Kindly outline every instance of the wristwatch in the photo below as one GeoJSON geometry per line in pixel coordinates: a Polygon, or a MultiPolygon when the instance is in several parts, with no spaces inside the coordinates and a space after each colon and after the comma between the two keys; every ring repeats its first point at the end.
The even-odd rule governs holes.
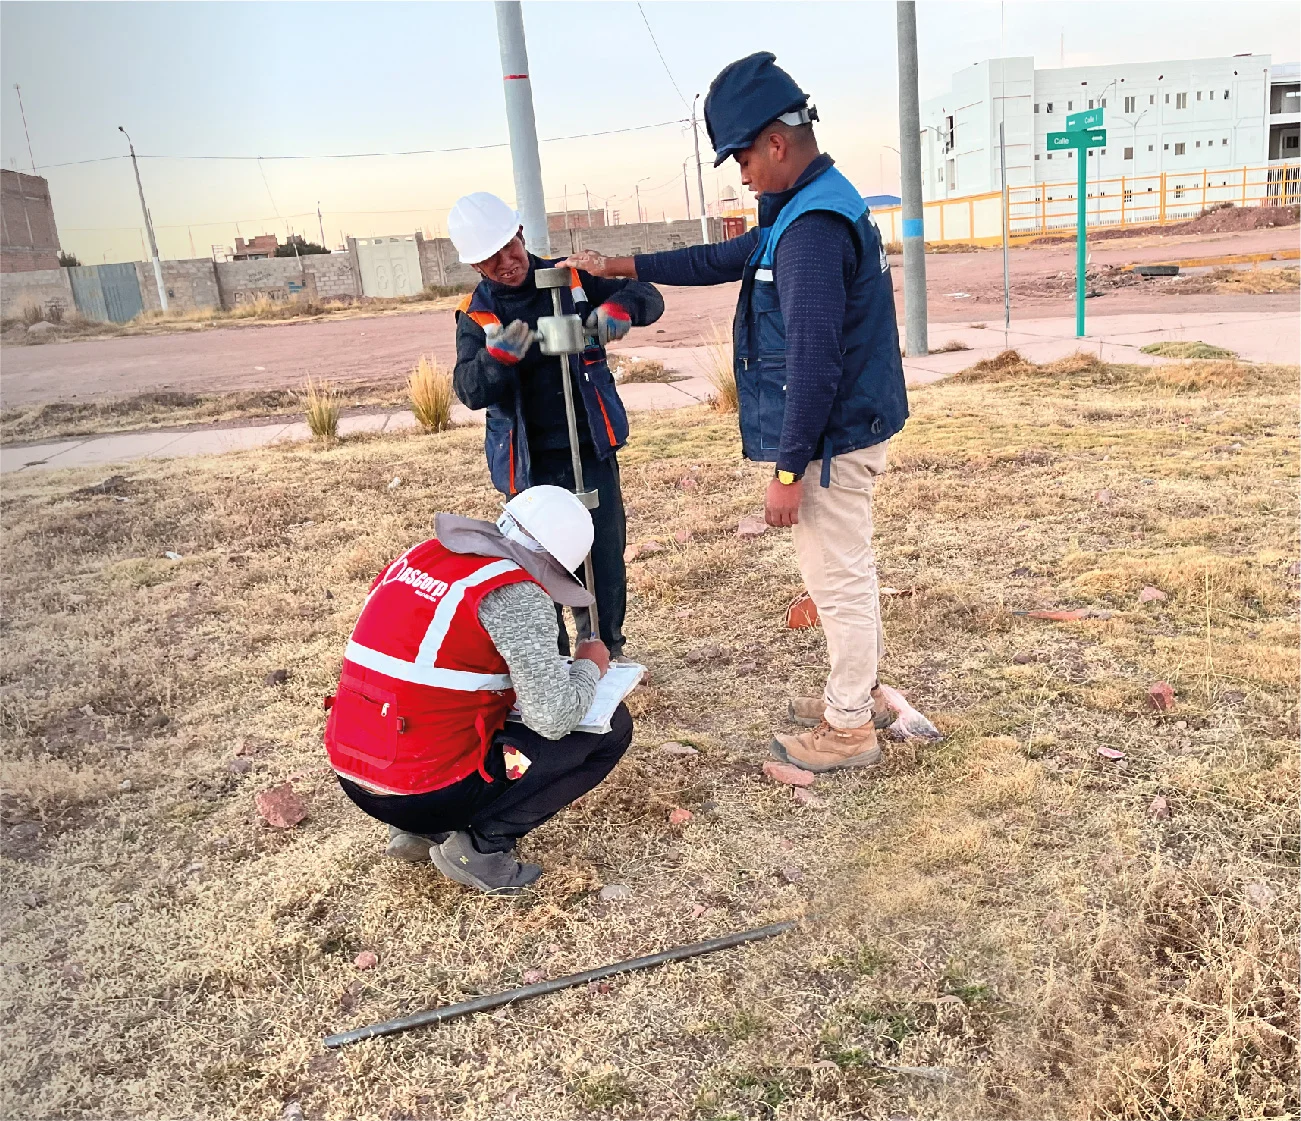
{"type": "Polygon", "coordinates": [[[804,472],[796,473],[779,469],[774,469],[774,478],[784,485],[790,485],[802,479],[804,472]]]}

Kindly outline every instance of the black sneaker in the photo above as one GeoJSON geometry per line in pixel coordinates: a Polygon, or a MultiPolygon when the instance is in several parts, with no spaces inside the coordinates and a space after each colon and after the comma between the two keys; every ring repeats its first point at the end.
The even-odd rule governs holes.
{"type": "Polygon", "coordinates": [[[440,872],[453,881],[489,894],[514,894],[538,879],[542,873],[541,866],[520,862],[513,851],[483,854],[474,847],[470,834],[466,832],[456,832],[441,844],[430,849],[428,855],[440,872]]]}
{"type": "Polygon", "coordinates": [[[452,834],[446,832],[429,835],[422,835],[406,832],[390,825],[389,830],[389,837],[386,848],[386,856],[412,863],[429,863],[431,847],[440,844],[452,834]]]}

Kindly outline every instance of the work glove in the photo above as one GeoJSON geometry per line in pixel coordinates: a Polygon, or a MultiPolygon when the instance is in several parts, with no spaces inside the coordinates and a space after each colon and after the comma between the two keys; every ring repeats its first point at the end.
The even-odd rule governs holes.
{"type": "Polygon", "coordinates": [[[514,365],[522,359],[532,344],[532,334],[526,321],[514,320],[504,328],[499,324],[490,324],[485,330],[488,353],[495,359],[503,364],[514,365]]]}
{"type": "Polygon", "coordinates": [[[610,342],[621,339],[627,335],[631,327],[631,320],[628,311],[616,303],[606,302],[592,312],[585,323],[586,328],[595,334],[599,345],[604,346],[610,342]]]}

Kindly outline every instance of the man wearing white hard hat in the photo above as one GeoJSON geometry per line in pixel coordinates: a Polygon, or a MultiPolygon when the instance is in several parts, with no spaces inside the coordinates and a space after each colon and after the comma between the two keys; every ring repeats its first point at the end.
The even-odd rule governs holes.
{"type": "MultiPolygon", "coordinates": [[[[557,263],[532,256],[524,246],[519,213],[498,197],[482,191],[461,198],[448,216],[448,231],[462,261],[472,266],[483,280],[458,308],[454,389],[467,408],[487,410],[486,452],[492,481],[499,491],[510,496],[539,483],[575,489],[560,365],[556,357],[543,355],[531,336],[540,317],[553,315],[551,292],[535,286],[534,271],[557,263]]],[[[593,346],[567,360],[573,386],[585,489],[599,492],[592,557],[601,637],[614,657],[622,655],[626,606],[625,519],[616,452],[628,439],[628,419],[606,359],[605,344],[624,337],[632,326],[648,326],[662,315],[663,299],[652,285],[639,281],[599,279],[575,270],[570,289],[561,291],[562,312],[579,314],[593,335],[593,346]]],[[[562,625],[559,633],[562,652],[567,650],[568,637],[562,625]]]]}
{"type": "Polygon", "coordinates": [[[632,717],[620,703],[606,733],[577,731],[609,666],[609,653],[598,639],[579,643],[572,663],[558,655],[556,605],[587,607],[593,598],[572,574],[592,545],[592,516],[571,492],[541,484],[511,498],[496,524],[442,513],[435,521],[436,538],[411,547],[374,580],[346,648],[338,690],[328,699],[325,739],[329,760],[345,793],[365,813],[390,826],[389,856],[432,863],[449,879],[484,892],[515,893],[539,878],[542,868],[518,860],[517,841],[602,781],[626,751],[632,736],[632,717]],[[522,722],[506,723],[513,704],[522,722]]]}

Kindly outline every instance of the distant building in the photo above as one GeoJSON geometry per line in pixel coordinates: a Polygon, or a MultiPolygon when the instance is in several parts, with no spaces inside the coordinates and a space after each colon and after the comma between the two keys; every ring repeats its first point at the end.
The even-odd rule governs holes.
{"type": "Polygon", "coordinates": [[[555,232],[570,229],[596,228],[606,227],[605,214],[603,208],[595,208],[590,211],[586,209],[564,211],[560,212],[549,212],[547,216],[549,232],[555,232]]]}
{"type": "Polygon", "coordinates": [[[864,201],[869,208],[876,208],[897,206],[901,204],[901,197],[887,194],[879,194],[881,195],[864,196],[864,201]]]}
{"type": "Polygon", "coordinates": [[[0,272],[34,271],[59,268],[59,240],[47,182],[45,178],[0,168],[0,213],[4,230],[0,242],[0,272]]]}
{"type": "Polygon", "coordinates": [[[999,123],[1003,122],[1009,187],[1076,180],[1075,150],[1048,151],[1047,134],[1065,130],[1067,114],[1105,107],[1106,146],[1088,151],[1090,179],[1189,174],[1200,185],[1204,173],[1265,166],[1273,159],[1296,159],[1301,107],[1297,103],[1298,69],[1295,65],[1272,68],[1268,53],[1218,58],[1038,69],[1030,57],[985,60],[954,74],[949,92],[922,104],[923,198],[928,201],[1000,191],[999,123]]]}
{"type": "Polygon", "coordinates": [[[231,256],[233,260],[253,260],[266,259],[274,257],[279,244],[276,235],[258,235],[247,241],[241,238],[236,238],[234,251],[231,256]]]}

